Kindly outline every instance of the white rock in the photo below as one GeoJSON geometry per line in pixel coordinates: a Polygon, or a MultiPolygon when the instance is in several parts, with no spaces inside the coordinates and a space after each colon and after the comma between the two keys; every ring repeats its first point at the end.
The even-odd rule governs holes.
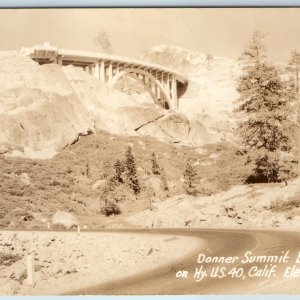
{"type": "Polygon", "coordinates": [[[104,186],[104,185],[106,181],[104,180],[99,180],[97,181],[93,184],[92,189],[95,190],[102,186],[104,186]]]}
{"type": "Polygon", "coordinates": [[[144,150],[146,148],[144,142],[140,141],[138,141],[138,143],[144,150]]]}
{"type": "Polygon", "coordinates": [[[151,177],[150,179],[149,177],[149,182],[154,191],[156,192],[160,191],[161,184],[161,180],[160,179],[155,177],[151,177]]]}
{"type": "Polygon", "coordinates": [[[26,173],[21,173],[19,176],[20,181],[26,185],[30,185],[30,178],[28,174],[26,173]]]}
{"type": "Polygon", "coordinates": [[[219,153],[212,153],[209,157],[210,159],[214,159],[214,160],[218,158],[220,155],[219,153]]]}
{"type": "Polygon", "coordinates": [[[204,161],[206,162],[201,162],[200,165],[205,166],[212,165],[212,163],[208,161],[204,161]]]}
{"type": "Polygon", "coordinates": [[[79,225],[78,221],[76,217],[70,213],[61,211],[57,211],[53,217],[52,220],[52,224],[55,225],[61,225],[65,227],[67,229],[69,229],[73,227],[77,227],[79,225]]]}

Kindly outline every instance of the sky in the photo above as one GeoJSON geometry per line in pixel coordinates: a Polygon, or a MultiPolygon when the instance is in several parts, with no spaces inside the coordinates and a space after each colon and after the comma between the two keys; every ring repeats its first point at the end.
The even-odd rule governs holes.
{"type": "Polygon", "coordinates": [[[215,56],[224,56],[234,58],[238,57],[251,37],[252,33],[256,30],[262,31],[266,34],[265,43],[268,50],[268,57],[275,62],[284,62],[288,60],[291,50],[300,48],[300,8],[181,8],[165,9],[153,8],[139,9],[135,8],[129,9],[98,9],[0,9],[0,50],[15,50],[25,46],[30,47],[36,44],[41,44],[46,41],[60,48],[74,49],[92,51],[104,51],[96,37],[105,35],[106,42],[110,44],[110,50],[113,54],[131,57],[138,57],[140,53],[154,46],[161,45],[179,46],[215,56]]]}

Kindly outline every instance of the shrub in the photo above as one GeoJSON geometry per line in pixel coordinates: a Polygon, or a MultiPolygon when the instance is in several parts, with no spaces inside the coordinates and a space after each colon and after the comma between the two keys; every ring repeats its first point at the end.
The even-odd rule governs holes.
{"type": "Polygon", "coordinates": [[[6,219],[3,218],[3,220],[1,217],[0,222],[0,228],[7,228],[10,223],[10,220],[6,219]]]}
{"type": "Polygon", "coordinates": [[[111,193],[111,197],[113,200],[113,201],[117,203],[126,201],[127,200],[135,200],[135,196],[132,192],[132,191],[128,189],[125,185],[119,185],[121,186],[116,187],[114,191],[111,193]]]}
{"type": "Polygon", "coordinates": [[[215,194],[220,191],[219,190],[218,187],[213,183],[213,179],[211,178],[209,178],[205,180],[202,180],[197,190],[197,193],[202,195],[209,196],[215,194]]]}
{"type": "Polygon", "coordinates": [[[121,210],[120,208],[115,202],[111,201],[107,201],[107,203],[101,209],[101,213],[108,217],[109,216],[113,215],[117,215],[121,214],[121,210]]]}
{"type": "Polygon", "coordinates": [[[293,198],[292,198],[287,201],[279,201],[277,200],[272,202],[270,207],[273,212],[277,212],[288,211],[292,210],[295,208],[300,208],[300,199],[296,197],[295,197],[293,198]]]}

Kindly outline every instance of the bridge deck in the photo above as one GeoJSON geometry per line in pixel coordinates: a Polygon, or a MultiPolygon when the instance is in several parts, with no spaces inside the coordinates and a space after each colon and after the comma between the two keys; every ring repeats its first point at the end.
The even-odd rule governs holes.
{"type": "Polygon", "coordinates": [[[176,76],[176,80],[184,84],[188,81],[187,77],[183,74],[173,69],[165,67],[164,66],[152,63],[124,57],[102,53],[85,51],[74,50],[66,49],[59,49],[56,47],[45,45],[39,45],[31,48],[23,48],[22,51],[30,56],[34,59],[41,61],[45,60],[45,62],[50,59],[54,59],[59,56],[62,57],[63,61],[72,63],[73,64],[83,65],[86,64],[86,65],[94,63],[97,61],[103,61],[112,62],[118,64],[123,64],[127,65],[131,67],[138,67],[144,70],[156,72],[161,72],[176,76]]]}
{"type": "Polygon", "coordinates": [[[103,83],[107,83],[114,86],[118,80],[124,76],[130,76],[144,84],[145,88],[149,93],[155,102],[164,108],[175,108],[179,106],[179,99],[185,92],[188,85],[188,80],[185,75],[180,73],[175,70],[156,64],[108,54],[102,53],[75,50],[63,49],[59,49],[47,43],[41,45],[37,45],[31,48],[23,48],[21,51],[29,56],[34,60],[41,64],[52,63],[56,63],[62,66],[68,65],[72,65],[81,67],[103,83]]]}

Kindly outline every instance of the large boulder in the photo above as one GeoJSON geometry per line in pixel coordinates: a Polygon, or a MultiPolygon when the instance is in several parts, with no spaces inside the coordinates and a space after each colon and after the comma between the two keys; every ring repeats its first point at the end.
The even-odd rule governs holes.
{"type": "Polygon", "coordinates": [[[52,224],[65,227],[67,229],[69,229],[73,227],[77,227],[79,224],[79,223],[76,217],[70,213],[61,211],[57,211],[54,215],[52,219],[52,224]]]}
{"type": "Polygon", "coordinates": [[[165,115],[155,119],[151,122],[145,123],[145,125],[138,128],[137,132],[142,135],[147,135],[155,137],[160,140],[166,142],[178,143],[191,145],[196,146],[201,146],[209,141],[209,137],[207,133],[206,129],[199,121],[189,120],[186,115],[180,112],[176,111],[170,111],[170,112],[165,114],[165,115]]]}
{"type": "Polygon", "coordinates": [[[75,94],[73,89],[61,68],[57,65],[45,65],[41,66],[32,61],[30,58],[20,54],[13,56],[0,56],[0,144],[1,152],[7,155],[22,156],[33,158],[50,158],[60,149],[72,143],[77,140],[79,135],[87,134],[94,130],[94,122],[89,114],[80,98],[75,94]]]}

